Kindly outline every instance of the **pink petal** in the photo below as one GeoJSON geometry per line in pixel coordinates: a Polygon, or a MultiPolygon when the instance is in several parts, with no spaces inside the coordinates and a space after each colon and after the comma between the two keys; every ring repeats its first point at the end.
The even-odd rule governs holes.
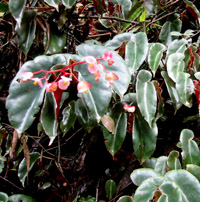
{"type": "Polygon", "coordinates": [[[96,58],[92,56],[87,56],[86,58],[85,56],[85,61],[90,64],[96,64],[97,62],[96,58]]]}
{"type": "Polygon", "coordinates": [[[88,67],[88,71],[92,74],[96,73],[98,69],[98,68],[97,64],[89,64],[88,67]]]}
{"type": "Polygon", "coordinates": [[[132,113],[135,112],[136,107],[135,106],[131,106],[127,104],[124,104],[123,108],[128,112],[132,113]]]}
{"type": "Polygon", "coordinates": [[[80,81],[77,86],[77,89],[79,93],[85,92],[86,94],[87,92],[92,86],[91,84],[86,81],[80,81]]]}

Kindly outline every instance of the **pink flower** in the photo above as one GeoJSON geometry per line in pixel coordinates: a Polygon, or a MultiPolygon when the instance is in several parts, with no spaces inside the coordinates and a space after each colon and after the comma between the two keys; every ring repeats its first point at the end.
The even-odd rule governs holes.
{"type": "Polygon", "coordinates": [[[103,59],[107,61],[108,61],[108,65],[112,65],[114,62],[114,56],[112,52],[105,52],[103,55],[103,59]]]}
{"type": "Polygon", "coordinates": [[[131,113],[135,112],[136,107],[135,106],[131,106],[127,104],[124,104],[123,109],[124,107],[124,110],[128,111],[126,112],[131,112],[131,113]]]}
{"type": "Polygon", "coordinates": [[[58,86],[57,83],[58,82],[51,82],[53,83],[48,83],[46,87],[46,91],[49,92],[55,92],[56,91],[58,86]]]}
{"type": "Polygon", "coordinates": [[[100,71],[98,69],[96,73],[94,73],[95,80],[98,81],[99,81],[99,80],[101,76],[100,71]]]}
{"type": "Polygon", "coordinates": [[[32,79],[34,75],[33,74],[32,72],[22,72],[23,78],[22,77],[22,82],[25,82],[32,79]]]}
{"type": "Polygon", "coordinates": [[[41,80],[42,79],[36,78],[31,79],[34,81],[33,84],[36,85],[38,84],[41,88],[43,88],[43,84],[41,80]]]}
{"type": "Polygon", "coordinates": [[[106,73],[105,79],[108,81],[110,81],[108,82],[112,85],[116,79],[117,81],[119,78],[116,74],[112,72],[108,72],[109,73],[106,73]]]}
{"type": "Polygon", "coordinates": [[[69,78],[64,76],[61,76],[61,78],[58,82],[58,87],[62,90],[66,90],[70,84],[70,81],[73,80],[69,78]]]}
{"type": "Polygon", "coordinates": [[[98,69],[97,61],[96,58],[95,58],[92,56],[87,56],[86,58],[85,56],[85,61],[89,64],[88,67],[88,71],[92,74],[96,73],[98,69]]]}
{"type": "Polygon", "coordinates": [[[80,81],[77,86],[77,89],[79,93],[85,92],[83,93],[88,93],[88,90],[93,86],[91,84],[86,81],[80,81]]]}

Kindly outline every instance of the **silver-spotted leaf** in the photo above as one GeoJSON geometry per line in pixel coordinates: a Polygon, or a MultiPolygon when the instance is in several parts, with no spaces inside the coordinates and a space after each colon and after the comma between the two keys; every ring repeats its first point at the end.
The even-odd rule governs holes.
{"type": "Polygon", "coordinates": [[[167,69],[169,77],[175,82],[177,81],[177,77],[179,73],[179,72],[183,72],[185,65],[184,60],[184,56],[185,58],[184,54],[180,53],[174,53],[170,55],[167,61],[167,69]]]}
{"type": "Polygon", "coordinates": [[[130,176],[131,179],[134,184],[138,186],[142,184],[143,181],[149,178],[154,177],[159,177],[161,176],[160,173],[159,173],[156,171],[150,168],[140,168],[142,169],[137,169],[132,172],[130,176]]]}
{"type": "Polygon", "coordinates": [[[139,32],[135,34],[131,37],[131,40],[127,43],[126,48],[125,56],[125,60],[129,68],[131,73],[133,73],[137,70],[138,70],[140,66],[141,66],[145,59],[148,51],[148,42],[146,34],[142,32],[139,32]]]}
{"type": "Polygon", "coordinates": [[[183,166],[185,169],[186,164],[191,164],[200,165],[200,152],[197,144],[194,140],[193,141],[194,135],[192,131],[188,129],[181,130],[180,141],[182,145],[182,154],[181,152],[182,158],[183,166]]]}
{"type": "Polygon", "coordinates": [[[157,95],[154,84],[151,82],[150,81],[152,77],[151,73],[150,72],[145,70],[141,70],[138,74],[136,85],[136,93],[137,103],[142,115],[143,115],[145,119],[148,123],[151,128],[152,124],[153,119],[154,121],[157,105],[157,95]]]}
{"type": "Polygon", "coordinates": [[[155,43],[153,44],[152,44],[149,50],[148,58],[148,62],[151,70],[152,70],[154,77],[155,75],[155,74],[160,62],[163,55],[163,53],[166,49],[166,48],[163,44],[159,43],[155,43]]]}
{"type": "Polygon", "coordinates": [[[188,107],[192,107],[192,95],[194,91],[194,85],[192,79],[188,78],[190,77],[190,74],[183,72],[179,72],[181,73],[178,73],[176,85],[176,89],[181,103],[188,107]]]}
{"type": "Polygon", "coordinates": [[[26,3],[26,0],[10,0],[9,3],[9,9],[11,13],[17,22],[17,23],[20,27],[21,21],[23,16],[26,3]]]}
{"type": "Polygon", "coordinates": [[[175,113],[182,105],[182,102],[181,104],[180,99],[179,97],[176,89],[175,84],[171,78],[169,77],[167,72],[166,71],[162,71],[161,74],[165,81],[165,85],[166,84],[169,95],[173,103],[175,109],[175,113]]]}

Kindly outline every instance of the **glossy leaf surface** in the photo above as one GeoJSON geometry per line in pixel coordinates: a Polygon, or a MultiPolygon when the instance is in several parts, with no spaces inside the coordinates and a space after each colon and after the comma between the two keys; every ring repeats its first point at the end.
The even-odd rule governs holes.
{"type": "Polygon", "coordinates": [[[154,170],[162,175],[164,175],[165,174],[167,169],[166,170],[167,164],[167,160],[169,159],[165,156],[161,156],[157,159],[154,170]]]}
{"type": "Polygon", "coordinates": [[[125,60],[129,68],[131,73],[133,73],[137,70],[138,70],[140,66],[141,66],[145,59],[147,54],[148,48],[148,42],[146,34],[142,32],[139,32],[135,34],[131,37],[131,40],[127,43],[126,47],[125,60]]]}
{"type": "Polygon", "coordinates": [[[117,202],[133,202],[133,201],[132,197],[128,196],[122,196],[122,198],[121,196],[117,202]]]}
{"type": "Polygon", "coordinates": [[[162,178],[164,177],[153,177],[146,179],[136,190],[133,200],[133,202],[148,202],[152,200],[155,192],[156,192],[157,188],[161,185],[164,179],[162,178]]]}
{"type": "Polygon", "coordinates": [[[157,96],[156,91],[154,85],[150,81],[152,77],[151,73],[145,70],[141,70],[138,74],[136,85],[136,95],[138,106],[141,112],[145,119],[148,123],[151,128],[152,124],[153,119],[154,121],[156,111],[157,103],[157,96]]]}
{"type": "Polygon", "coordinates": [[[58,5],[60,2],[60,0],[44,0],[47,4],[57,9],[58,11],[58,5]]]}
{"type": "MultiPolygon", "coordinates": [[[[18,172],[18,176],[23,186],[25,185],[25,181],[27,176],[27,167],[25,158],[20,162],[18,172]]],[[[40,156],[41,155],[37,152],[34,152],[30,153],[30,166],[29,170],[30,172],[33,166],[40,156]]]]}
{"type": "MultiPolygon", "coordinates": [[[[101,64],[98,67],[101,72],[101,76],[100,81],[96,82],[93,75],[89,73],[88,68],[88,64],[81,64],[75,69],[80,72],[80,80],[85,80],[90,83],[92,87],[88,92],[87,94],[83,93],[84,94],[80,95],[85,101],[89,109],[97,120],[100,121],[101,118],[105,113],[109,104],[112,94],[112,92],[109,87],[109,82],[105,80],[105,73],[101,64]]],[[[130,74],[126,65],[123,59],[118,55],[114,52],[113,51],[114,59],[114,64],[109,66],[106,61],[102,61],[102,62],[106,67],[108,70],[116,74],[119,78],[119,80],[116,80],[112,86],[111,87],[121,98],[126,91],[128,87],[130,80],[130,74]]],[[[85,44],[78,46],[78,51],[81,56],[93,56],[97,58],[102,58],[103,54],[108,51],[108,49],[102,46],[93,45],[93,46],[85,44]]]]}
{"type": "Polygon", "coordinates": [[[76,0],[61,0],[62,4],[67,8],[69,9],[70,8],[76,3],[76,0]]]}
{"type": "MultiPolygon", "coordinates": [[[[9,91],[9,95],[6,102],[6,106],[8,110],[8,116],[10,122],[19,134],[23,132],[29,128],[34,120],[36,115],[40,110],[39,106],[42,104],[45,90],[45,82],[43,88],[33,85],[33,81],[28,81],[24,83],[18,81],[22,79],[22,72],[34,72],[38,71],[42,69],[46,70],[50,70],[50,68],[56,64],[60,63],[65,65],[66,63],[67,54],[64,58],[64,55],[55,55],[53,56],[40,56],[31,61],[26,62],[21,68],[11,83],[9,91]]],[[[40,77],[44,76],[44,73],[36,75],[40,77]]]]}
{"type": "Polygon", "coordinates": [[[8,195],[6,193],[2,192],[0,192],[0,201],[3,202],[7,202],[8,200],[8,195]]]}
{"type": "Polygon", "coordinates": [[[54,97],[53,93],[49,93],[47,92],[45,96],[44,103],[41,113],[41,117],[40,117],[43,128],[45,131],[45,133],[49,136],[51,143],[54,140],[57,135],[57,130],[58,126],[56,114],[56,110],[57,106],[56,101],[54,97]]]}
{"type": "Polygon", "coordinates": [[[181,169],[181,164],[178,157],[179,157],[179,152],[175,151],[171,151],[168,157],[167,166],[168,164],[169,170],[174,170],[181,169]]]}
{"type": "Polygon", "coordinates": [[[117,188],[116,183],[112,180],[108,180],[105,185],[105,187],[106,193],[109,199],[112,199],[115,194],[117,188]]]}
{"type": "Polygon", "coordinates": [[[166,71],[162,71],[161,74],[165,81],[165,85],[166,84],[169,95],[173,103],[175,110],[177,111],[182,105],[176,89],[175,84],[171,78],[169,77],[167,72],[166,71]]]}
{"type": "Polygon", "coordinates": [[[200,201],[198,197],[200,193],[200,184],[198,180],[191,174],[188,171],[184,170],[177,170],[175,171],[169,171],[165,176],[165,178],[167,181],[175,183],[176,187],[180,190],[179,193],[181,194],[182,200],[183,201],[196,202],[200,201]]]}
{"type": "Polygon", "coordinates": [[[187,164],[186,166],[186,170],[196,177],[200,183],[200,166],[199,166],[192,164],[187,164]]]}
{"type": "Polygon", "coordinates": [[[127,119],[127,114],[125,113],[121,114],[120,114],[118,118],[115,122],[115,133],[113,134],[109,133],[109,132],[104,130],[104,134],[105,142],[106,146],[110,153],[114,156],[114,155],[121,147],[126,135],[126,131],[127,125],[126,127],[127,119]]]}
{"type": "Polygon", "coordinates": [[[60,127],[64,134],[64,135],[69,131],[71,127],[73,127],[74,124],[76,119],[75,108],[75,104],[76,102],[74,101],[72,101],[68,104],[70,105],[65,108],[64,109],[62,112],[63,117],[61,123],[60,122],[60,127]]]}
{"type": "Polygon", "coordinates": [[[186,46],[188,43],[188,41],[184,39],[178,40],[177,39],[173,41],[169,44],[167,51],[167,56],[169,56],[174,53],[180,53],[184,54],[185,50],[186,50],[186,46]]]}
{"type": "Polygon", "coordinates": [[[181,154],[182,154],[182,158],[183,166],[185,169],[186,164],[191,164],[200,165],[200,152],[197,143],[193,140],[194,136],[193,132],[192,131],[188,129],[181,130],[180,141],[182,145],[182,150],[183,150],[181,154]]]}
{"type": "Polygon", "coordinates": [[[17,21],[18,25],[22,24],[21,23],[21,22],[23,15],[26,3],[26,0],[10,0],[9,3],[9,9],[16,21],[17,21]]]}
{"type": "Polygon", "coordinates": [[[148,58],[148,62],[151,70],[152,70],[154,77],[156,72],[156,71],[159,65],[161,59],[166,48],[163,44],[159,43],[155,43],[153,44],[152,44],[149,50],[148,58]]]}
{"type": "Polygon", "coordinates": [[[178,19],[178,17],[176,14],[173,19],[170,21],[166,21],[164,25],[163,25],[160,33],[159,38],[162,42],[168,46],[175,38],[176,40],[176,37],[171,35],[170,33],[173,31],[177,31],[179,32],[181,31],[182,21],[178,19]]]}
{"type": "Polygon", "coordinates": [[[119,34],[113,37],[113,39],[106,42],[105,45],[106,47],[110,47],[109,48],[114,50],[118,48],[122,45],[122,43],[126,41],[130,41],[132,36],[133,36],[133,33],[123,33],[119,34]]]}
{"type": "Polygon", "coordinates": [[[117,0],[118,4],[122,6],[122,13],[124,20],[125,18],[126,17],[128,13],[131,8],[132,4],[131,0],[117,0]]]}
{"type": "Polygon", "coordinates": [[[151,128],[149,125],[140,114],[136,116],[135,117],[133,125],[133,133],[132,131],[133,145],[135,154],[139,160],[140,162],[144,162],[146,160],[151,156],[154,151],[156,147],[156,140],[158,133],[158,129],[156,124],[153,120],[151,128]]]}
{"type": "Polygon", "coordinates": [[[21,194],[15,194],[11,196],[8,198],[8,201],[10,202],[36,202],[36,200],[29,196],[21,194]]]}
{"type": "Polygon", "coordinates": [[[183,72],[185,65],[183,59],[184,61],[184,54],[179,53],[175,53],[170,55],[167,61],[167,69],[169,77],[175,82],[177,81],[177,79],[179,72],[183,72]]]}
{"type": "Polygon", "coordinates": [[[143,181],[149,178],[154,177],[160,177],[160,174],[154,170],[150,168],[140,168],[142,169],[137,169],[132,172],[130,176],[131,179],[134,184],[138,186],[142,184],[143,181]]]}
{"type": "Polygon", "coordinates": [[[32,44],[35,37],[36,24],[35,19],[37,13],[34,11],[32,11],[28,10],[30,11],[25,11],[23,16],[21,24],[16,26],[16,32],[18,40],[19,45],[22,50],[25,54],[27,54],[32,44]]]}
{"type": "Polygon", "coordinates": [[[176,87],[178,95],[180,99],[180,102],[186,106],[188,107],[192,107],[192,95],[194,91],[194,85],[192,79],[188,78],[190,77],[190,74],[182,72],[180,72],[179,74],[178,72],[176,87]]]}

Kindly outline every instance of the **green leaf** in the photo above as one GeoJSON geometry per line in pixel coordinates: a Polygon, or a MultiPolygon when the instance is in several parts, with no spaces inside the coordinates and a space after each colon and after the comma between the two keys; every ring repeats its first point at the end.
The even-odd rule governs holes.
{"type": "Polygon", "coordinates": [[[154,77],[155,75],[156,72],[162,57],[163,57],[163,53],[166,49],[166,48],[163,44],[159,43],[153,43],[150,48],[149,50],[148,61],[151,71],[152,70],[154,77]]]}
{"type": "Polygon", "coordinates": [[[130,0],[117,0],[117,3],[122,6],[122,15],[124,19],[125,19],[128,13],[131,8],[132,4],[132,1],[130,0]]]}
{"type": "Polygon", "coordinates": [[[154,170],[162,175],[164,175],[166,173],[167,163],[168,158],[165,156],[161,156],[157,159],[154,170]]]}
{"type": "Polygon", "coordinates": [[[196,165],[192,164],[187,164],[186,166],[186,170],[196,177],[200,183],[200,167],[196,165]]]}
{"type": "MultiPolygon", "coordinates": [[[[126,19],[131,20],[129,21],[133,21],[142,13],[143,9],[142,5],[144,1],[144,0],[137,2],[131,9],[128,13],[126,19]]],[[[125,23],[123,27],[122,32],[123,32],[132,24],[130,23],[125,23]]]]}
{"type": "Polygon", "coordinates": [[[136,85],[136,94],[138,106],[141,112],[145,119],[148,123],[151,128],[152,124],[153,119],[154,121],[157,105],[157,96],[155,88],[153,83],[150,82],[152,76],[150,72],[145,70],[141,70],[138,74],[136,85]]]}
{"type": "Polygon", "coordinates": [[[196,79],[200,80],[200,72],[197,72],[193,75],[197,78],[196,79]]]}
{"type": "Polygon", "coordinates": [[[175,202],[182,201],[181,198],[180,190],[178,188],[173,182],[165,182],[158,188],[161,190],[162,194],[162,196],[160,196],[158,202],[175,202]]]}
{"type": "Polygon", "coordinates": [[[185,65],[184,60],[184,56],[185,58],[184,54],[180,53],[174,53],[170,55],[167,61],[167,69],[169,77],[175,82],[177,81],[177,77],[179,73],[179,72],[183,72],[185,65]]]}
{"type": "Polygon", "coordinates": [[[62,112],[63,117],[61,123],[60,122],[60,127],[62,131],[64,134],[64,135],[69,131],[72,126],[74,126],[74,124],[76,120],[75,108],[75,104],[76,102],[74,101],[72,101],[68,104],[70,105],[65,108],[64,109],[62,112]]]}
{"type": "Polygon", "coordinates": [[[0,12],[7,12],[9,9],[8,4],[5,2],[1,2],[0,5],[0,12]]]}
{"type": "Polygon", "coordinates": [[[44,100],[44,104],[41,113],[41,121],[43,128],[44,129],[46,134],[48,135],[50,139],[50,143],[48,144],[51,144],[57,135],[58,124],[56,114],[56,110],[57,106],[56,101],[54,97],[53,93],[51,93],[47,92],[44,100]]]}
{"type": "Polygon", "coordinates": [[[101,121],[103,125],[107,130],[113,134],[115,133],[115,124],[113,118],[106,114],[101,118],[101,121]]]}
{"type": "Polygon", "coordinates": [[[133,202],[133,201],[132,197],[128,196],[123,196],[119,198],[117,202],[133,202]]]}
{"type": "MultiPolygon", "coordinates": [[[[35,118],[34,116],[39,112],[40,108],[39,106],[42,104],[45,91],[46,84],[44,82],[44,88],[41,88],[38,86],[33,85],[32,81],[28,81],[24,83],[20,82],[22,76],[22,72],[35,72],[41,70],[41,69],[46,70],[50,70],[51,67],[58,63],[62,64],[66,64],[66,60],[69,55],[56,55],[52,56],[42,56],[36,57],[33,61],[29,61],[24,64],[11,83],[9,91],[9,95],[6,102],[6,106],[8,110],[8,114],[9,120],[13,127],[17,130],[18,134],[20,134],[29,128],[33,122],[35,118]]],[[[39,77],[43,77],[46,73],[42,73],[37,75],[39,77]]]]}
{"type": "Polygon", "coordinates": [[[121,147],[126,135],[127,121],[127,114],[125,113],[121,113],[116,121],[115,126],[115,133],[113,134],[110,133],[106,130],[102,131],[104,132],[104,137],[106,141],[105,140],[106,146],[107,148],[112,155],[113,156],[121,147]]]}
{"type": "Polygon", "coordinates": [[[145,59],[148,51],[148,42],[146,34],[142,32],[138,32],[131,37],[131,41],[128,42],[126,46],[125,60],[129,68],[131,73],[133,73],[137,70],[138,70],[140,66],[141,66],[145,59]]]}
{"type": "Polygon", "coordinates": [[[57,9],[58,11],[58,5],[60,2],[60,0],[44,0],[47,4],[57,9]]]}
{"type": "MultiPolygon", "coordinates": [[[[23,186],[24,186],[26,177],[27,177],[27,166],[25,158],[20,162],[18,172],[18,176],[23,186]]],[[[29,170],[30,172],[33,166],[40,156],[41,155],[37,152],[34,152],[30,153],[30,166],[29,170]]]]}
{"type": "Polygon", "coordinates": [[[8,201],[10,202],[36,202],[36,200],[29,196],[21,194],[15,194],[11,196],[8,198],[8,201]]]}
{"type": "Polygon", "coordinates": [[[200,165],[200,152],[197,143],[193,140],[192,140],[194,137],[194,135],[192,131],[188,129],[181,130],[180,141],[182,145],[182,150],[183,150],[181,154],[182,154],[182,160],[184,169],[186,165],[187,164],[191,164],[200,165]]]}
{"type": "Polygon", "coordinates": [[[7,202],[8,200],[8,195],[6,193],[2,192],[0,192],[0,201],[3,202],[7,202]]]}
{"type": "MultiPolygon", "coordinates": [[[[152,122],[152,126],[151,129],[149,125],[140,114],[137,114],[134,119],[132,136],[133,140],[133,145],[135,154],[141,163],[145,161],[152,155],[155,150],[156,146],[156,140],[158,133],[158,129],[155,121],[152,122]]],[[[137,109],[136,112],[138,111],[137,109]]]]}
{"type": "Polygon", "coordinates": [[[82,126],[89,132],[91,132],[91,131],[94,127],[97,124],[96,119],[94,119],[91,115],[91,113],[90,113],[88,108],[84,100],[83,99],[79,99],[76,101],[75,108],[75,113],[78,118],[79,121],[82,126]]]}
{"type": "Polygon", "coordinates": [[[167,54],[168,58],[171,54],[176,53],[180,53],[184,54],[185,50],[186,50],[186,46],[188,43],[189,42],[185,39],[177,40],[177,39],[173,41],[169,44],[167,52],[167,54]]]}
{"type": "Polygon", "coordinates": [[[147,179],[146,179],[136,190],[133,200],[133,202],[148,202],[152,200],[154,196],[154,194],[157,190],[157,189],[162,183],[164,179],[162,178],[164,177],[152,177],[147,179]]]}
{"type": "Polygon", "coordinates": [[[168,75],[166,71],[162,71],[161,74],[165,81],[165,85],[166,84],[169,95],[173,103],[175,110],[177,111],[182,105],[179,98],[178,94],[176,90],[175,83],[173,81],[168,75]]]}
{"type": "Polygon", "coordinates": [[[9,9],[11,13],[17,22],[18,26],[20,26],[24,11],[26,3],[26,0],[10,0],[9,3],[9,9]]]}
{"type": "Polygon", "coordinates": [[[196,6],[191,2],[186,0],[183,1],[186,3],[186,8],[187,8],[190,13],[191,11],[191,13],[197,22],[200,24],[200,13],[196,6]]]}
{"type": "Polygon", "coordinates": [[[112,40],[108,40],[105,44],[105,46],[109,48],[114,50],[118,48],[122,45],[122,43],[126,41],[130,41],[132,36],[133,36],[133,33],[120,33],[122,34],[115,35],[112,40]]]}
{"type": "Polygon", "coordinates": [[[145,180],[152,177],[160,177],[160,173],[150,168],[139,168],[141,169],[137,169],[132,172],[130,176],[131,179],[134,184],[138,186],[142,184],[144,180],[145,180]]]}
{"type": "Polygon", "coordinates": [[[157,158],[150,158],[152,159],[147,159],[144,163],[145,167],[154,169],[155,167],[156,161],[157,163],[157,158]]]}
{"type": "Polygon", "coordinates": [[[179,74],[178,72],[176,87],[178,95],[180,99],[180,102],[186,106],[188,107],[192,107],[192,95],[194,91],[194,85],[192,79],[188,78],[190,77],[190,74],[188,73],[180,72],[179,74]]]}
{"type": "MultiPolygon", "coordinates": [[[[106,74],[101,64],[98,66],[100,71],[101,71],[101,76],[100,81],[96,82],[93,75],[88,71],[88,64],[84,63],[84,64],[79,65],[74,69],[80,72],[80,77],[79,75],[80,80],[85,80],[90,83],[92,87],[88,92],[87,94],[84,93],[80,95],[85,101],[89,109],[97,120],[100,121],[101,118],[105,113],[109,104],[112,94],[112,92],[110,88],[109,82],[105,80],[105,74],[106,74]]],[[[112,52],[114,56],[114,61],[115,61],[113,65],[108,65],[107,61],[101,61],[108,70],[115,73],[119,78],[119,80],[115,81],[113,85],[111,87],[121,98],[127,90],[130,80],[130,74],[128,69],[124,61],[119,55],[114,52],[112,52]]],[[[93,56],[96,58],[102,58],[103,54],[108,51],[109,51],[108,48],[102,46],[94,45],[83,44],[78,46],[78,51],[81,56],[93,56]]],[[[81,58],[82,61],[85,58],[81,58]]]]}
{"type": "Polygon", "coordinates": [[[24,11],[24,14],[22,19],[21,24],[16,26],[16,32],[18,40],[19,45],[22,50],[26,56],[32,44],[35,37],[36,24],[35,19],[35,18],[37,14],[36,12],[32,10],[27,10],[29,11],[24,11]]]}
{"type": "Polygon", "coordinates": [[[198,180],[191,174],[188,171],[184,170],[176,170],[174,171],[170,171],[165,175],[165,179],[170,182],[174,182],[173,183],[179,190],[180,195],[181,193],[182,199],[181,201],[198,202],[199,202],[200,188],[200,184],[198,180]]]}
{"type": "Polygon", "coordinates": [[[164,44],[168,46],[173,40],[177,38],[178,37],[173,36],[172,37],[170,33],[173,31],[177,31],[179,32],[181,31],[182,21],[178,19],[178,15],[174,15],[174,18],[169,21],[165,22],[165,23],[162,27],[159,37],[159,38],[164,44]]]}
{"type": "Polygon", "coordinates": [[[45,46],[47,47],[46,52],[46,54],[53,54],[61,52],[65,45],[66,45],[67,35],[66,33],[60,34],[55,34],[51,27],[50,32],[50,39],[45,38],[44,43],[45,41],[45,46]]]}
{"type": "Polygon", "coordinates": [[[117,187],[115,182],[112,180],[108,180],[105,185],[105,187],[106,193],[109,199],[112,199],[116,192],[117,187]]]}
{"type": "Polygon", "coordinates": [[[144,10],[139,19],[140,22],[144,22],[146,20],[146,16],[147,10],[145,7],[144,10]]]}
{"type": "Polygon", "coordinates": [[[76,0],[61,0],[62,4],[67,8],[69,9],[70,8],[76,3],[76,0]]]}
{"type": "Polygon", "coordinates": [[[171,151],[168,157],[167,166],[168,164],[169,170],[176,170],[181,169],[181,164],[178,158],[179,156],[179,152],[175,151],[171,151]]]}

